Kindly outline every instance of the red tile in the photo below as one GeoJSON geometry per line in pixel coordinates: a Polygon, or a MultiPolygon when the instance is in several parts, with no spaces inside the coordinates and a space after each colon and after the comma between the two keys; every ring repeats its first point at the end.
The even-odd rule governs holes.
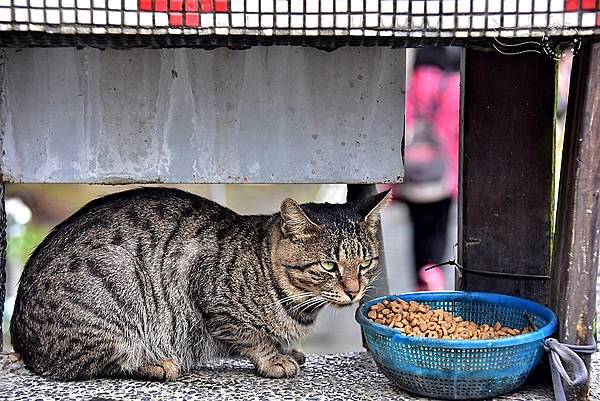
{"type": "Polygon", "coordinates": [[[213,10],[213,1],[211,0],[200,0],[200,7],[202,12],[212,12],[213,10]]]}
{"type": "Polygon", "coordinates": [[[182,11],[183,9],[183,0],[169,0],[169,10],[172,11],[182,11]]]}
{"type": "Polygon", "coordinates": [[[168,0],[154,0],[154,6],[155,6],[154,10],[159,12],[163,12],[167,11],[168,7],[168,0]]]}
{"type": "MultiPolygon", "coordinates": [[[[565,11],[589,10],[598,10],[596,0],[565,0],[565,11]]],[[[599,2],[598,7],[600,7],[600,3],[599,2]]]]}
{"type": "Polygon", "coordinates": [[[139,0],[138,6],[141,12],[142,11],[152,11],[152,0],[139,0]]]}
{"type": "Polygon", "coordinates": [[[198,11],[198,0],[185,0],[185,10],[188,11],[198,11]]]}
{"type": "Polygon", "coordinates": [[[227,12],[228,10],[228,4],[227,0],[200,0],[201,2],[201,11],[204,12],[210,12],[214,11],[219,12],[227,12]]]}
{"type": "Polygon", "coordinates": [[[228,1],[226,0],[215,0],[215,11],[218,12],[227,12],[228,10],[228,1]]]}
{"type": "Polygon", "coordinates": [[[566,11],[570,11],[577,10],[579,6],[579,0],[565,0],[564,6],[565,10],[566,11]]]}
{"type": "Polygon", "coordinates": [[[189,27],[197,27],[200,25],[199,14],[197,13],[186,13],[185,16],[185,25],[189,27]]]}
{"type": "Polygon", "coordinates": [[[596,0],[583,0],[581,1],[582,5],[582,9],[587,10],[595,10],[599,9],[600,11],[600,3],[596,3],[596,0]]]}
{"type": "Polygon", "coordinates": [[[183,24],[183,14],[178,12],[173,12],[169,13],[169,22],[171,26],[182,26],[183,24]]]}

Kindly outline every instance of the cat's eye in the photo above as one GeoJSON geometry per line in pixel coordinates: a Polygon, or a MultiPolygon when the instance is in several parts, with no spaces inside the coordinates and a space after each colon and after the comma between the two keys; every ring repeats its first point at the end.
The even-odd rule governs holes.
{"type": "Polygon", "coordinates": [[[327,271],[331,271],[335,270],[336,266],[337,265],[333,262],[327,261],[321,261],[320,264],[321,267],[327,271]]]}
{"type": "Polygon", "coordinates": [[[360,263],[360,268],[368,268],[371,264],[373,259],[369,258],[360,263]]]}

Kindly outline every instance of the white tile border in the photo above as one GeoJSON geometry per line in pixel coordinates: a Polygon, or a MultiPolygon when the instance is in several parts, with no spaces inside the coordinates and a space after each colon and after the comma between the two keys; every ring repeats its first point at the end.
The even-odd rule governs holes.
{"type": "Polygon", "coordinates": [[[411,0],[348,0],[229,0],[230,12],[200,12],[200,27],[170,27],[169,12],[138,11],[138,0],[0,0],[0,30],[92,33],[164,34],[209,35],[243,34],[267,36],[279,35],[392,36],[429,37],[463,37],[536,35],[552,28],[552,34],[562,33],[567,35],[600,33],[598,22],[600,12],[564,12],[564,0],[411,0]],[[579,32],[573,30],[568,27],[579,27],[579,32]]]}

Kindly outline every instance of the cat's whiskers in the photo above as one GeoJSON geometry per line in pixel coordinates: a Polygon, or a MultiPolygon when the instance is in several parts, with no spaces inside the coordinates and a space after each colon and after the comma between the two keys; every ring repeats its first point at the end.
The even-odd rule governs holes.
{"type": "Polygon", "coordinates": [[[317,297],[313,297],[298,304],[291,308],[291,311],[296,311],[303,307],[307,305],[310,305],[319,301],[321,299],[317,297]]]}
{"type": "Polygon", "coordinates": [[[381,277],[382,273],[380,270],[379,272],[378,272],[370,279],[370,283],[372,283],[379,279],[381,277]]]}
{"type": "MultiPolygon", "coordinates": [[[[368,292],[371,290],[372,290],[376,291],[376,287],[371,285],[370,286],[366,286],[363,293],[362,298],[363,300],[364,298],[364,297],[368,296],[368,292]]],[[[371,294],[372,297],[375,294],[371,294]]]]}
{"type": "Polygon", "coordinates": [[[296,312],[300,311],[300,312],[305,309],[304,308],[305,307],[311,306],[318,303],[322,301],[322,299],[318,297],[314,297],[314,298],[309,299],[297,305],[296,305],[290,309],[291,312],[296,311],[296,312]],[[301,311],[299,308],[303,308],[301,311]]]}
{"type": "Polygon", "coordinates": [[[301,313],[308,309],[312,308],[313,311],[320,307],[320,306],[324,305],[328,303],[329,302],[323,299],[318,299],[318,302],[314,303],[311,305],[306,306],[299,311],[301,313]]]}
{"type": "Polygon", "coordinates": [[[326,300],[325,299],[322,306],[318,306],[324,308],[325,308],[331,305],[331,302],[326,300]]]}
{"type": "Polygon", "coordinates": [[[309,297],[314,296],[314,294],[310,293],[298,293],[300,294],[295,294],[279,299],[278,299],[273,302],[266,305],[264,306],[267,307],[271,307],[278,304],[282,305],[286,303],[288,303],[309,297]]]}
{"type": "Polygon", "coordinates": [[[321,301],[320,300],[316,300],[315,302],[309,303],[303,307],[297,310],[297,313],[300,314],[302,313],[311,307],[314,306],[318,305],[321,301]]]}
{"type": "Polygon", "coordinates": [[[290,311],[292,311],[300,307],[301,307],[307,303],[312,301],[316,298],[312,297],[308,299],[306,299],[295,305],[291,308],[290,307],[290,311]]]}
{"type": "Polygon", "coordinates": [[[364,291],[365,293],[369,290],[377,290],[377,287],[375,283],[381,276],[381,273],[378,273],[378,274],[374,276],[366,286],[364,291]]]}
{"type": "Polygon", "coordinates": [[[291,299],[293,299],[310,295],[314,295],[312,293],[306,292],[300,292],[302,293],[292,294],[291,295],[281,298],[280,298],[276,301],[285,301],[291,299]]]}

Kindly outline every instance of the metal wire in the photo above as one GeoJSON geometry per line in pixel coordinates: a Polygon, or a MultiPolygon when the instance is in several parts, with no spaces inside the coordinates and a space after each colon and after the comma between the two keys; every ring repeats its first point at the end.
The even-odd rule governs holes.
{"type": "Polygon", "coordinates": [[[459,278],[462,278],[464,272],[472,274],[481,275],[501,277],[507,277],[519,279],[536,280],[549,280],[552,278],[547,275],[537,275],[514,273],[510,273],[493,271],[477,269],[468,269],[464,267],[454,260],[450,260],[448,261],[429,266],[425,269],[426,271],[430,270],[434,268],[445,266],[454,266],[459,278]]]}

